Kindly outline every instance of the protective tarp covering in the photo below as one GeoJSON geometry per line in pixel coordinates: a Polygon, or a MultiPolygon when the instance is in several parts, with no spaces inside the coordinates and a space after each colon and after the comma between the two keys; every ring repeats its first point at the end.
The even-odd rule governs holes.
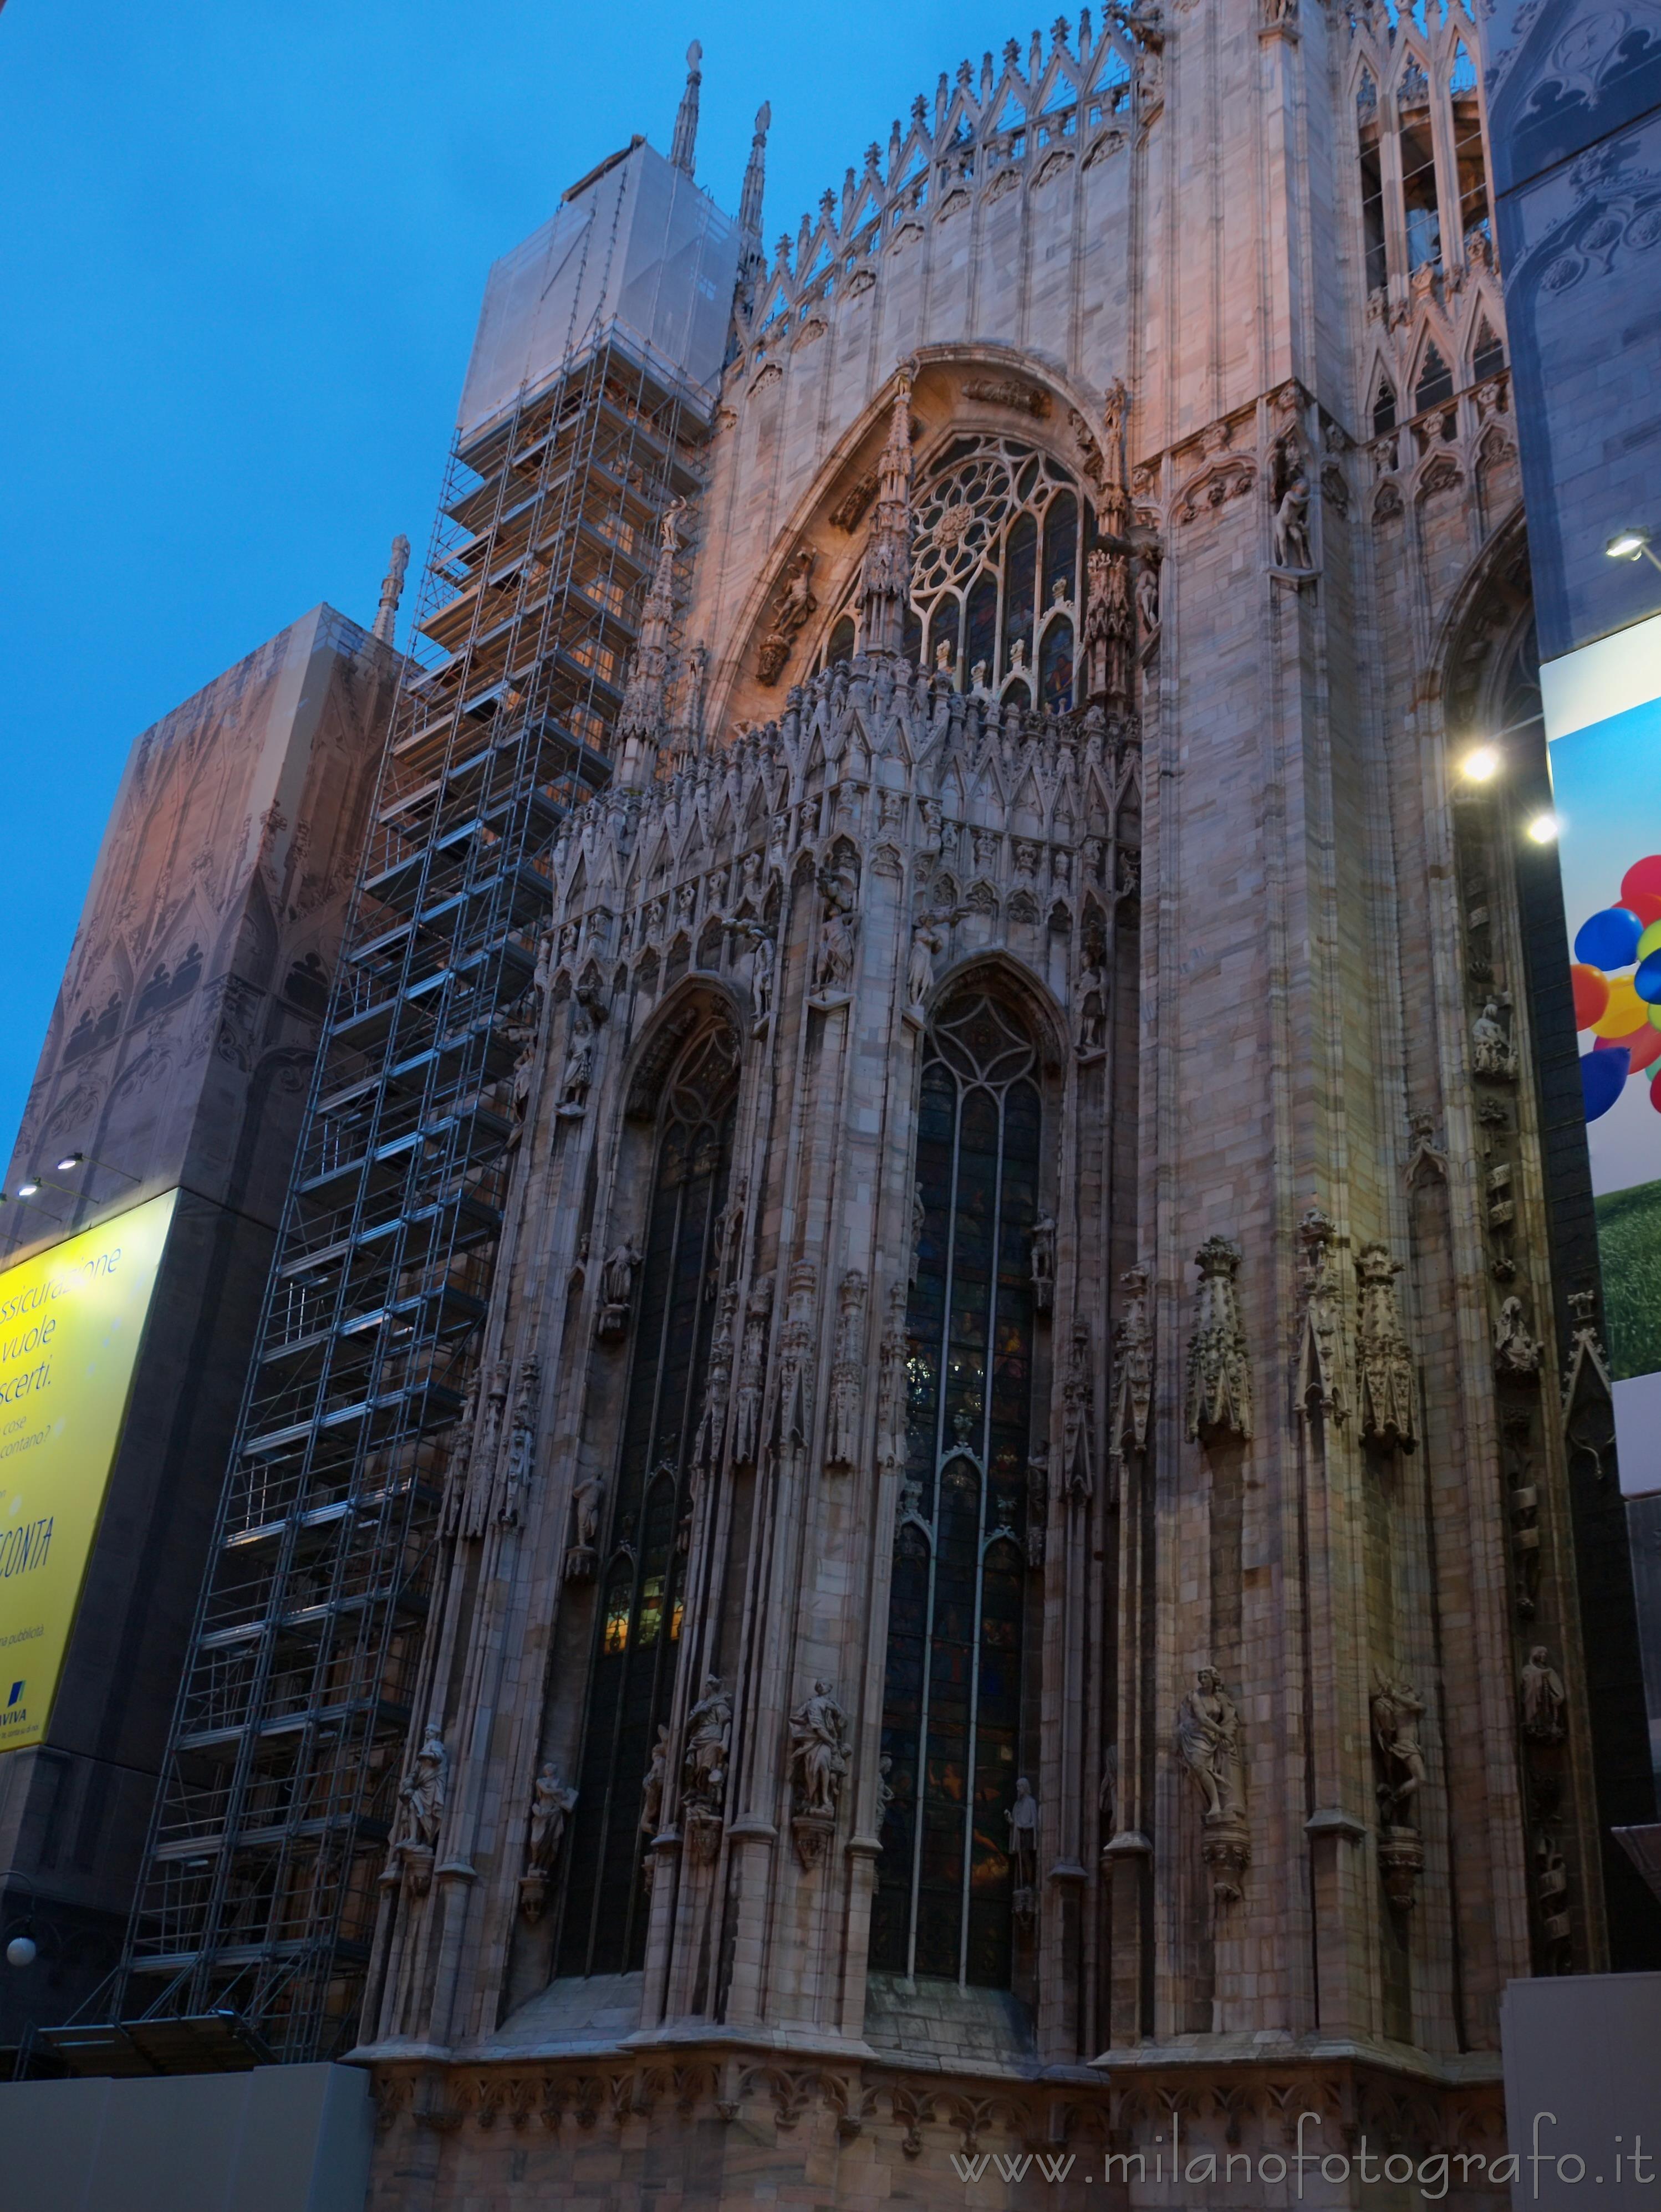
{"type": "Polygon", "coordinates": [[[598,343],[613,325],[692,400],[710,405],[724,355],[739,262],[738,228],[685,174],[642,143],[597,175],[546,224],[491,269],[459,415],[463,436],[485,423],[524,387],[535,388],[598,343]]]}

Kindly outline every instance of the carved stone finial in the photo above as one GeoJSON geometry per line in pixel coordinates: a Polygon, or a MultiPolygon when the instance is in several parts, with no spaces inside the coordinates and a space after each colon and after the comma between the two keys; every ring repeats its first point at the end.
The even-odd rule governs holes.
{"type": "Polygon", "coordinates": [[[374,637],[391,647],[394,641],[396,619],[411,555],[410,540],[400,532],[392,541],[388,568],[381,586],[378,609],[373,627],[374,637]]]}
{"type": "Polygon", "coordinates": [[[1301,1416],[1317,1410],[1326,1419],[1342,1423],[1348,1411],[1343,1378],[1341,1295],[1332,1262],[1332,1249],[1337,1239],[1335,1227],[1318,1205],[1311,1205],[1299,1222],[1299,1235],[1303,1254],[1300,1293],[1302,1310],[1299,1350],[1294,1370],[1293,1406],[1301,1416]]]}
{"type": "Polygon", "coordinates": [[[1376,1241],[1363,1246],[1355,1261],[1360,1287],[1358,1352],[1362,1435],[1370,1442],[1410,1453],[1416,1443],[1415,1379],[1412,1356],[1402,1323],[1395,1281],[1404,1263],[1391,1259],[1387,1246],[1376,1241]]]}
{"type": "Polygon", "coordinates": [[[1186,1395],[1186,1426],[1190,1441],[1230,1435],[1248,1442],[1253,1434],[1252,1394],[1249,1356],[1238,1310],[1236,1279],[1242,1257],[1239,1248],[1230,1240],[1214,1234],[1200,1247],[1194,1260],[1202,1277],[1196,1289],[1196,1323],[1189,1350],[1186,1395]]]}
{"type": "Polygon", "coordinates": [[[861,572],[861,643],[864,653],[897,655],[903,651],[905,616],[910,596],[912,520],[911,505],[912,471],[910,398],[915,364],[904,360],[898,367],[887,439],[879,465],[877,503],[861,572]]]}
{"type": "Polygon", "coordinates": [[[695,175],[695,152],[698,123],[702,48],[696,39],[689,46],[686,54],[687,76],[676,120],[670,157],[672,165],[691,178],[695,175]]]}

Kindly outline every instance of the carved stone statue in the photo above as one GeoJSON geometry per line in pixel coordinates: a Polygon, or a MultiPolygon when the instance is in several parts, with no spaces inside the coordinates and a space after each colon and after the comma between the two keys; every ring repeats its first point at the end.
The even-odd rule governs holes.
{"type": "Polygon", "coordinates": [[[1502,1302],[1494,1326],[1495,1363],[1500,1372],[1523,1376],[1538,1373],[1542,1356],[1542,1346],[1528,1329],[1523,1300],[1513,1294],[1502,1302]]]}
{"type": "Polygon", "coordinates": [[[732,1717],[732,1698],[718,1676],[707,1676],[703,1696],[688,1717],[684,1760],[684,1793],[687,1801],[718,1815],[723,1807],[732,1717]]]}
{"type": "Polygon", "coordinates": [[[641,1832],[648,1837],[654,1836],[661,1821],[664,1796],[666,1786],[669,1749],[669,1731],[666,1725],[660,1724],[642,1783],[642,1800],[639,1826],[641,1832]]]}
{"type": "Polygon", "coordinates": [[[1385,1244],[1373,1241],[1363,1246],[1354,1262],[1360,1285],[1358,1337],[1361,1431],[1371,1442],[1410,1452],[1415,1445],[1415,1392],[1412,1354],[1402,1327],[1395,1281],[1404,1264],[1391,1258],[1385,1244]]]}
{"type": "Polygon", "coordinates": [[[1077,1049],[1080,1060],[1092,1060],[1104,1050],[1104,1018],[1105,980],[1099,947],[1087,948],[1079,980],[1079,1012],[1077,1049]]]}
{"type": "Polygon", "coordinates": [[[1177,1725],[1177,1747],[1203,1800],[1205,1816],[1209,1821],[1241,1819],[1245,1810],[1238,1715],[1215,1669],[1207,1667],[1197,1671],[1195,1686],[1186,1693],[1180,1705],[1177,1725]]]}
{"type": "Polygon", "coordinates": [[[446,1797],[448,1757],[437,1723],[428,1722],[420,1748],[399,1786],[399,1797],[403,1808],[404,1832],[393,1856],[402,1857],[406,1881],[414,1895],[425,1895],[429,1887],[434,1852],[438,1840],[446,1797]]]}
{"type": "Polygon", "coordinates": [[[835,1816],[843,1778],[848,1769],[847,1726],[845,1716],[833,1697],[831,1683],[817,1680],[811,1693],[791,1715],[791,1765],[798,1814],[835,1816]]]}
{"type": "Polygon", "coordinates": [[[776,952],[773,933],[760,923],[748,920],[740,926],[751,940],[750,984],[755,1024],[758,1029],[770,1019],[776,974],[776,952]]]}
{"type": "Polygon", "coordinates": [[[1475,1074],[1499,1080],[1515,1080],[1518,1071],[1518,1055],[1501,1018],[1501,1003],[1498,997],[1490,996],[1472,1024],[1472,1066],[1475,1074]]]}
{"type": "Polygon", "coordinates": [[[1031,1892],[1037,1884],[1038,1840],[1038,1804],[1025,1776],[1016,1778],[1013,1801],[1006,1815],[1008,1830],[1008,1853],[1014,1888],[1031,1892]]]}
{"type": "Polygon", "coordinates": [[[556,1113],[562,1118],[575,1118],[583,1114],[593,1079],[596,1029],[605,1012],[596,993],[585,986],[575,993],[566,1062],[562,1077],[560,1102],[556,1113]]]}
{"type": "Polygon", "coordinates": [[[1074,1497],[1089,1498],[1094,1495],[1094,1393],[1092,1336],[1088,1320],[1080,1314],[1075,1318],[1063,1386],[1063,1445],[1062,1474],[1068,1492],[1074,1497]]]}
{"type": "Polygon", "coordinates": [[[773,1299],[773,1278],[765,1275],[754,1283],[747,1303],[736,1402],[733,1456],[735,1465],[753,1465],[759,1445],[761,1407],[765,1370],[768,1328],[773,1299]]]}
{"type": "Polygon", "coordinates": [[[804,546],[794,555],[786,568],[772,603],[769,629],[757,652],[757,675],[764,685],[776,684],[788,659],[794,639],[818,605],[810,584],[816,557],[814,549],[804,546]]]}
{"type": "Polygon", "coordinates": [[[828,1466],[850,1468],[858,1461],[863,1423],[864,1320],[867,1296],[867,1279],[861,1271],[850,1270],[843,1276],[838,1292],[839,1310],[835,1357],[832,1368],[825,1462],[828,1466]]]}
{"type": "Polygon", "coordinates": [[[1425,1784],[1427,1774],[1425,1757],[1418,1739],[1418,1723],[1427,1708],[1410,1685],[1377,1674],[1371,1704],[1374,1741],[1384,1778],[1378,1792],[1381,1808],[1390,1823],[1399,1825],[1415,1810],[1412,1802],[1425,1784]]]}
{"type": "Polygon", "coordinates": [[[1159,630],[1159,568],[1155,559],[1145,556],[1138,573],[1135,588],[1135,603],[1141,630],[1145,639],[1152,638],[1159,630]]]}
{"type": "Polygon", "coordinates": [[[553,1763],[545,1764],[533,1785],[529,1826],[528,1863],[545,1875],[552,1871],[561,1848],[569,1816],[577,1802],[578,1793],[574,1786],[565,1784],[553,1763]]]}
{"type": "Polygon", "coordinates": [[[885,1825],[896,1793],[891,1779],[892,1757],[885,1753],[879,1759],[876,1790],[875,1823],[879,1838],[885,1825]]]}
{"type": "Polygon", "coordinates": [[[1550,1665],[1548,1647],[1539,1644],[1533,1647],[1518,1678],[1522,1732],[1526,1740],[1541,1744],[1561,1741],[1565,1734],[1564,1712],[1566,1695],[1561,1674],[1550,1665]]]}
{"type": "Polygon", "coordinates": [[[1308,572],[1313,568],[1307,520],[1310,493],[1307,479],[1300,466],[1287,482],[1276,507],[1274,520],[1275,561],[1277,567],[1297,572],[1308,572]]]}
{"type": "Polygon", "coordinates": [[[603,1265],[601,1286],[604,1302],[596,1332],[603,1338],[622,1335],[627,1332],[635,1273],[642,1257],[642,1249],[627,1236],[608,1253],[603,1265]]]}
{"type": "Polygon", "coordinates": [[[1047,1316],[1052,1311],[1054,1288],[1056,1220],[1046,1212],[1034,1222],[1031,1234],[1029,1267],[1036,1313],[1047,1316]]]}
{"type": "Polygon", "coordinates": [[[910,1011],[920,1016],[923,1013],[934,981],[934,959],[944,947],[945,939],[937,918],[930,915],[920,921],[914,930],[907,969],[907,1001],[910,1011]]]}
{"type": "Polygon", "coordinates": [[[814,975],[815,992],[826,996],[842,994],[850,988],[854,971],[855,915],[858,890],[855,878],[847,869],[821,869],[818,880],[824,902],[814,975]]]}
{"type": "Polygon", "coordinates": [[[1301,1218],[1299,1233],[1304,1251],[1299,1291],[1303,1311],[1294,1389],[1294,1405],[1301,1416],[1318,1410],[1323,1417],[1342,1422],[1348,1413],[1342,1376],[1340,1295],[1330,1255],[1336,1234],[1333,1223],[1318,1206],[1311,1206],[1301,1218]]]}
{"type": "Polygon", "coordinates": [[[563,1579],[579,1583],[592,1580],[597,1571],[599,1509],[604,1497],[605,1485],[599,1479],[591,1477],[576,1486],[572,1498],[571,1540],[563,1561],[563,1579]]]}

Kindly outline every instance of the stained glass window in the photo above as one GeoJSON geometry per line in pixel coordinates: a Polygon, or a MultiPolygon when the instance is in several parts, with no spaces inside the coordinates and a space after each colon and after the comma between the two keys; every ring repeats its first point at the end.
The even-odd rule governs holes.
{"type": "Polygon", "coordinates": [[[932,1028],[922,1087],[917,1160],[920,1238],[907,1318],[908,1455],[896,1534],[882,1744],[893,1795],[885,1825],[872,1936],[872,1964],[882,1970],[1007,1987],[1012,1964],[1012,1885],[1007,1816],[1021,1765],[1020,1697],[1032,1328],[1030,1237],[1037,1217],[1041,1114],[1031,1037],[1000,998],[973,988],[952,1000],[932,1028]]]}
{"type": "MultiPolygon", "coordinates": [[[[1058,463],[1013,439],[968,436],[955,441],[916,489],[912,604],[905,626],[904,657],[949,675],[961,690],[980,690],[1016,704],[1031,706],[1036,680],[1047,708],[1062,712],[1074,702],[1079,589],[1093,518],[1072,480],[1058,463]]],[[[831,625],[818,665],[829,666],[851,654],[854,586],[831,625]]]]}
{"type": "Polygon", "coordinates": [[[654,1185],[637,1279],[628,1392],[606,1543],[559,1950],[560,1973],[584,1974],[637,1968],[643,1961],[647,1908],[639,1826],[643,1781],[658,1727],[668,1721],[681,1624],[682,1532],[691,1509],[688,1482],[715,1306],[703,1293],[713,1262],[715,1219],[725,1200],[737,1066],[736,1044],[724,1024],[715,1024],[689,1042],[666,1085],[654,1185]]]}

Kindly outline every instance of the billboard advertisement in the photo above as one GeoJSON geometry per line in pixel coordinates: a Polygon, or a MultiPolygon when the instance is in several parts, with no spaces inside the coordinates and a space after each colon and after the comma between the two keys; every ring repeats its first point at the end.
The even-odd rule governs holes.
{"type": "Polygon", "coordinates": [[[45,1735],[126,1412],[133,1370],[177,1193],[169,1192],[0,1273],[0,1753],[40,1741],[45,1735]]]}
{"type": "Polygon", "coordinates": [[[1634,1493],[1661,1488],[1661,616],[1542,665],[1542,690],[1553,785],[1603,1292],[1603,1317],[1614,1381],[1617,1449],[1623,1490],[1634,1493]]]}

